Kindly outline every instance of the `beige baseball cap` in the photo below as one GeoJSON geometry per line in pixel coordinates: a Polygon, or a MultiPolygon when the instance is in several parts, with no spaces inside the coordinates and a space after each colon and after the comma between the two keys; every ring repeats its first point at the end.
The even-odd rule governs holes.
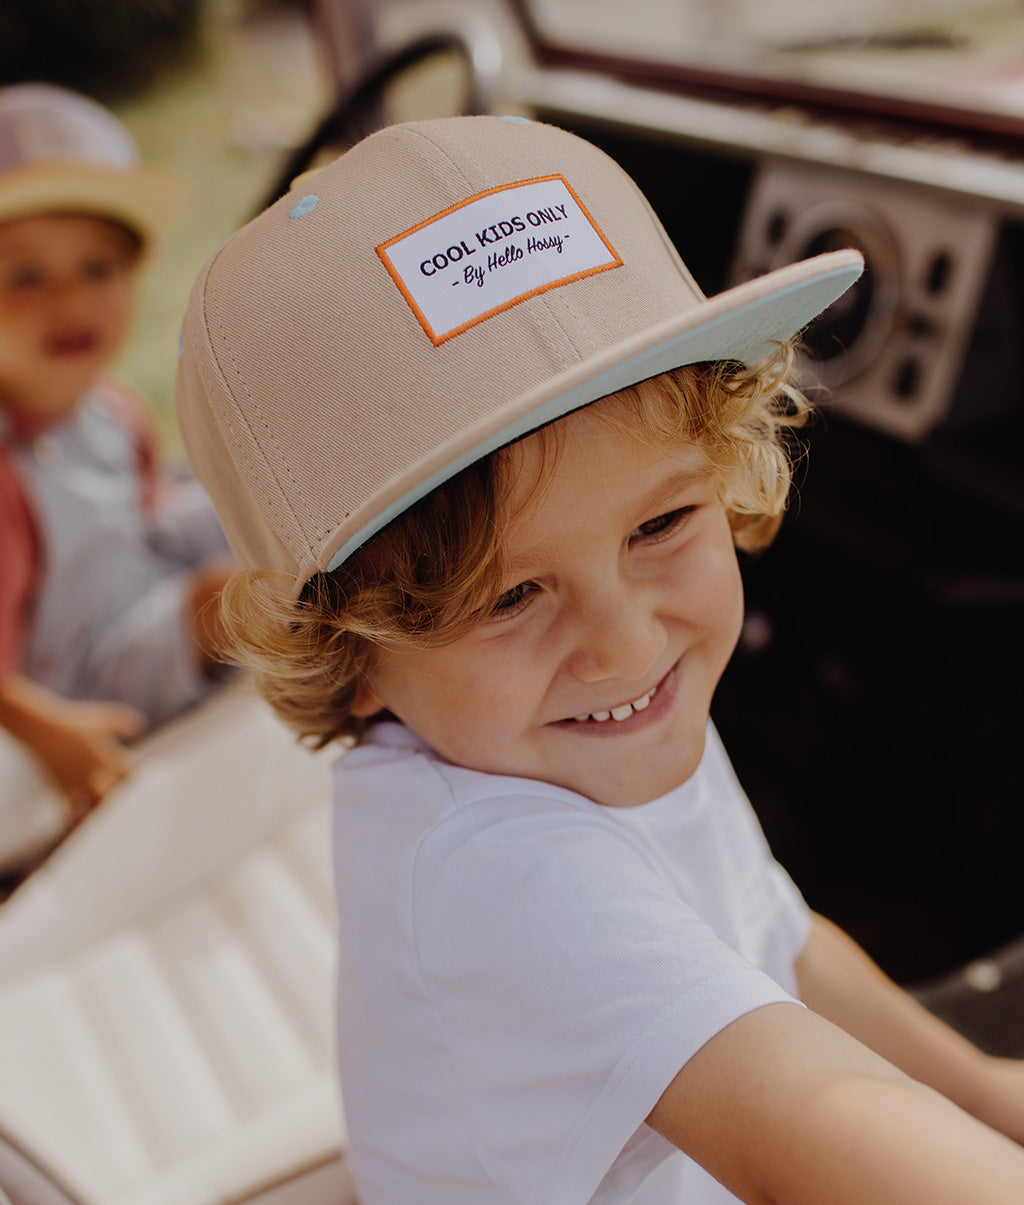
{"type": "Polygon", "coordinates": [[[133,140],[121,122],[103,106],[79,94],[54,85],[37,83],[14,85],[0,89],[0,221],[47,212],[85,213],[117,221],[132,230],[146,243],[181,214],[188,194],[184,183],[169,172],[143,164],[133,140]]]}
{"type": "Polygon", "coordinates": [[[233,236],[210,260],[193,287],[182,333],[176,400],[184,441],[197,474],[211,494],[233,548],[245,566],[292,574],[296,593],[314,573],[335,568],[394,517],[473,461],[538,427],[618,389],[687,363],[724,359],[754,364],[800,330],[855,282],[864,265],[858,252],[841,250],[788,266],[707,300],[697,286],[636,184],[605,153],[571,133],[523,118],[459,117],[392,126],[370,136],[328,166],[300,178],[290,193],[233,236]]]}

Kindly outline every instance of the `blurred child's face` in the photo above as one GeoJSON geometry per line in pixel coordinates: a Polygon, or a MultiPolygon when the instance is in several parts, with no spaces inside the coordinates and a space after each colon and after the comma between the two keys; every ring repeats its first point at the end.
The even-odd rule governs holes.
{"type": "Polygon", "coordinates": [[[738,637],[742,616],[741,584],[730,530],[711,465],[696,445],[670,451],[643,443],[628,431],[629,416],[613,396],[558,422],[558,448],[546,448],[538,434],[513,447],[507,547],[511,572],[499,607],[466,636],[440,647],[386,651],[356,711],[365,715],[386,707],[444,757],[457,764],[484,771],[548,781],[610,806],[632,806],[661,796],[693,775],[701,757],[712,695],[738,637]],[[623,426],[603,421],[601,413],[621,415],[623,426]]]}
{"type": "Polygon", "coordinates": [[[0,224],[0,403],[41,418],[58,417],[71,409],[82,394],[106,368],[123,341],[131,316],[133,269],[137,259],[137,247],[130,235],[116,224],[90,216],[50,215],[21,218],[0,224]]]}

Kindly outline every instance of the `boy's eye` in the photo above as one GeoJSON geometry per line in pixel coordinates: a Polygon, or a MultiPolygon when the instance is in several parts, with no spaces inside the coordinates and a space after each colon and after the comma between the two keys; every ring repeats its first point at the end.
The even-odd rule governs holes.
{"type": "Polygon", "coordinates": [[[43,273],[34,268],[26,266],[25,267],[15,268],[4,275],[4,285],[11,290],[26,290],[38,287],[43,283],[44,279],[43,273]]]}
{"type": "Polygon", "coordinates": [[[697,508],[693,506],[686,506],[658,516],[638,526],[632,534],[632,539],[650,540],[669,535],[697,508]]]}
{"type": "Polygon", "coordinates": [[[87,261],[82,266],[82,278],[90,281],[104,281],[112,278],[118,270],[118,262],[112,257],[105,257],[87,261]]]}
{"type": "Polygon", "coordinates": [[[514,614],[525,606],[533,587],[532,583],[525,582],[517,585],[504,593],[499,597],[492,610],[492,616],[500,618],[504,618],[514,614]]]}

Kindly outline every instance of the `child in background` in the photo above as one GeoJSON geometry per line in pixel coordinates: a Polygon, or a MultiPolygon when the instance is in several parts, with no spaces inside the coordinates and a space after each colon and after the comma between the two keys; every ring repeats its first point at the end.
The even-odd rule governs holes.
{"type": "Polygon", "coordinates": [[[42,761],[66,797],[72,819],[99,801],[130,769],[126,741],[200,699],[214,683],[213,648],[219,633],[215,600],[230,568],[225,543],[209,499],[194,480],[173,481],[156,466],[152,426],[139,399],[105,375],[129,328],[137,266],[158,228],[179,208],[182,191],[177,181],[141,164],[129,134],[109,112],[89,99],[50,85],[30,84],[0,89],[0,564],[0,723],[42,761]]]}
{"type": "Polygon", "coordinates": [[[830,252],[705,300],[634,183],[597,148],[550,125],[479,116],[382,130],[315,174],[221,247],[195,285],[185,321],[177,400],[186,446],[245,568],[224,592],[225,627],[277,711],[310,740],[356,743],[337,766],[334,853],[339,910],[339,1058],[351,1162],[363,1205],[720,1205],[737,1199],[758,1205],[1020,1205],[1024,1192],[1024,1065],[987,1057],[914,1003],[843,933],[810,911],[769,850],[708,717],[713,693],[739,634],[743,605],[735,549],[769,542],[789,488],[785,433],[804,413],[788,381],[787,342],[858,277],[856,252],[830,252]]]}

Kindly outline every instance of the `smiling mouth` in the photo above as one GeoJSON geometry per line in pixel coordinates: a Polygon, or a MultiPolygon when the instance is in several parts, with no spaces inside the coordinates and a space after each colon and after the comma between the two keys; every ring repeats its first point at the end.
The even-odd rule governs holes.
{"type": "Polygon", "coordinates": [[[598,711],[573,717],[574,722],[586,722],[590,721],[603,722],[608,721],[621,722],[629,718],[634,714],[645,710],[650,704],[659,687],[655,686],[647,693],[634,700],[615,707],[609,710],[598,711]]]}

